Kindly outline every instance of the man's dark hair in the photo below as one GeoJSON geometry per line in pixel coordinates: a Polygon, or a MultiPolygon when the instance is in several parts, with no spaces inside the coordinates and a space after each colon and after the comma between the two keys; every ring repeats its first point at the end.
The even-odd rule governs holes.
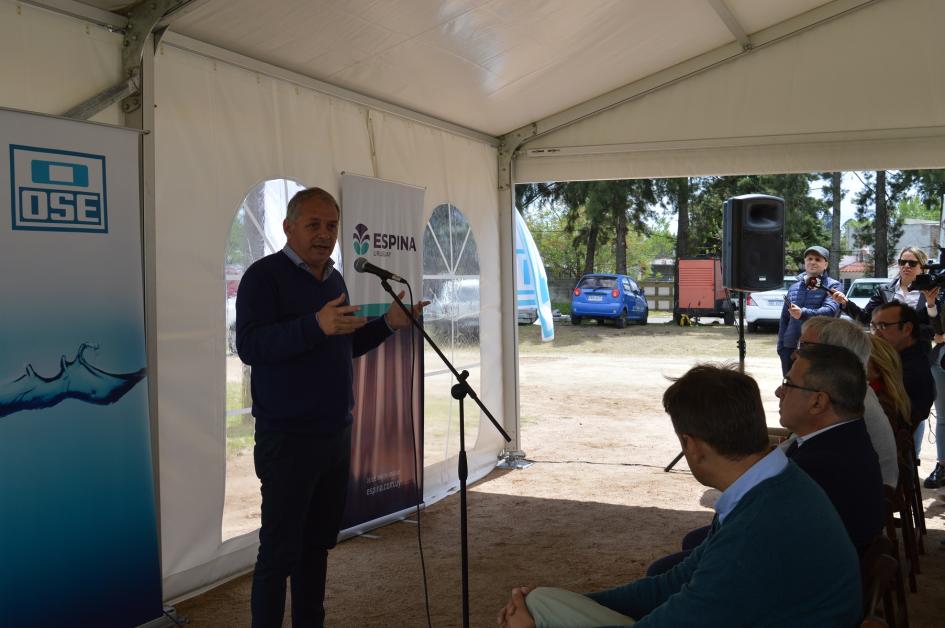
{"type": "Polygon", "coordinates": [[[867,386],[864,365],[856,355],[844,347],[812,344],[803,346],[797,353],[798,359],[804,359],[809,366],[802,381],[792,383],[823,392],[827,394],[837,415],[843,418],[853,418],[862,417],[864,413],[864,401],[867,386]]]}
{"type": "Polygon", "coordinates": [[[754,379],[738,371],[735,365],[699,364],[677,379],[663,394],[663,405],[671,420],[676,434],[688,434],[703,440],[720,454],[734,460],[765,451],[769,444],[765,414],[758,386],[754,379]]]}
{"type": "Polygon", "coordinates": [[[904,303],[897,301],[891,301],[877,307],[873,312],[878,312],[895,309],[897,311],[900,328],[906,323],[911,323],[912,325],[910,337],[917,341],[920,337],[920,324],[917,312],[911,307],[904,303]]]}
{"type": "Polygon", "coordinates": [[[340,208],[334,197],[328,192],[321,188],[313,187],[298,191],[290,200],[287,205],[286,218],[289,222],[294,222],[297,220],[299,211],[301,205],[310,200],[318,200],[333,207],[338,213],[340,219],[340,208]]]}

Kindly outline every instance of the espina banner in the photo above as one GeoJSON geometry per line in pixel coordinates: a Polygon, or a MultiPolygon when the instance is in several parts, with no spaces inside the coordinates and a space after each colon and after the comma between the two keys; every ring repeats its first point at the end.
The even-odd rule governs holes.
{"type": "Polygon", "coordinates": [[[0,625],[17,627],[87,625],[129,628],[163,615],[150,439],[144,320],[138,156],[139,136],[133,131],[0,109],[0,244],[2,309],[0,318],[0,550],[0,625]]]}
{"type": "MultiPolygon", "coordinates": [[[[422,463],[423,336],[406,328],[388,338],[379,348],[355,360],[355,399],[351,473],[343,528],[370,528],[372,522],[401,512],[416,505],[418,494],[422,495],[413,450],[415,445],[417,465],[422,463]]],[[[344,275],[352,304],[361,306],[360,316],[381,316],[394,304],[376,276],[354,272],[354,260],[360,257],[409,281],[416,299],[420,299],[423,189],[377,179],[345,174],[342,179],[342,227],[339,238],[344,264],[344,275]]],[[[398,283],[391,283],[396,293],[406,287],[398,283]]]]}

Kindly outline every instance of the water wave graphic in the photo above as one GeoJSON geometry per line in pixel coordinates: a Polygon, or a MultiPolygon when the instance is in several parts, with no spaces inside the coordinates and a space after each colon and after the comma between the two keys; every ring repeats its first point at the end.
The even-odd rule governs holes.
{"type": "Polygon", "coordinates": [[[91,343],[81,343],[74,359],[70,361],[61,355],[59,373],[50,378],[40,376],[29,363],[23,375],[7,384],[0,384],[0,417],[24,410],[40,409],[54,406],[66,399],[75,399],[97,405],[108,405],[116,402],[146,376],[146,368],[130,373],[111,373],[95,367],[86,360],[85,354],[88,349],[97,350],[99,346],[91,343]]]}

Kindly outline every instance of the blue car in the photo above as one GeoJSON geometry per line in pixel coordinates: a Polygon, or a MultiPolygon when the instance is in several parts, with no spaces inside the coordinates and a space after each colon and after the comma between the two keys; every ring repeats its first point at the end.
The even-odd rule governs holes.
{"type": "Polygon", "coordinates": [[[594,319],[601,323],[606,319],[613,319],[617,328],[624,328],[628,319],[637,321],[646,325],[648,317],[648,305],[642,289],[629,276],[614,274],[592,274],[583,276],[573,291],[571,305],[571,323],[579,326],[584,319],[594,319]]]}

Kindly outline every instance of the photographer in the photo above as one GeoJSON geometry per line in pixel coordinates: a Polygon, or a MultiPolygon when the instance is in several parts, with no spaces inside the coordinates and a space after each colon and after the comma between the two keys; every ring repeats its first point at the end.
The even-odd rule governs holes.
{"type": "Polygon", "coordinates": [[[907,247],[901,251],[898,260],[899,274],[888,283],[878,287],[868,303],[862,308],[847,299],[843,292],[833,292],[832,297],[840,304],[842,312],[865,325],[870,325],[872,312],[878,306],[895,300],[906,304],[915,310],[919,316],[921,329],[920,336],[922,340],[931,342],[933,335],[942,331],[940,291],[934,280],[927,282],[928,288],[924,290],[910,289],[917,276],[921,275],[929,260],[924,251],[915,247],[907,247]]]}
{"type": "MultiPolygon", "coordinates": [[[[945,273],[940,264],[933,264],[931,271],[916,282],[917,277],[923,274],[923,269],[928,266],[928,258],[924,251],[916,247],[907,247],[902,250],[898,258],[899,274],[888,283],[878,287],[868,303],[862,309],[847,299],[843,292],[835,292],[832,296],[841,306],[841,310],[852,318],[866,325],[871,323],[873,310],[881,305],[895,301],[901,302],[917,312],[919,324],[919,342],[927,351],[936,334],[942,334],[945,324],[942,317],[945,294],[939,288],[939,283],[945,283],[945,273]],[[909,289],[916,285],[924,289],[909,289]]],[[[937,381],[945,381],[945,375],[940,366],[943,345],[937,343],[929,358],[937,381]]],[[[914,427],[916,450],[917,456],[924,431],[924,422],[914,427]]],[[[936,467],[934,482],[938,483],[944,474],[936,467]]],[[[938,384],[937,396],[945,396],[945,386],[938,384]]],[[[945,406],[945,401],[938,401],[939,405],[945,406]]]]}

